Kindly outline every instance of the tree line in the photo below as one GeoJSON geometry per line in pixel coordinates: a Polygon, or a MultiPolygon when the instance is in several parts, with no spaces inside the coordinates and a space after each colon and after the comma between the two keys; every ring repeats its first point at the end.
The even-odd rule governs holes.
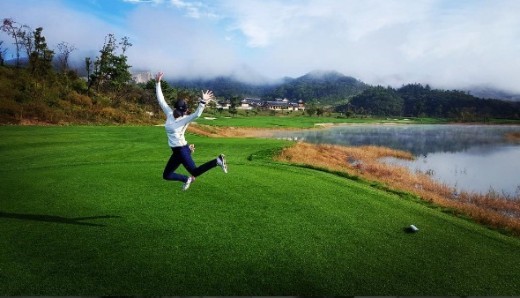
{"type": "MultiPolygon", "coordinates": [[[[76,50],[76,47],[64,41],[57,45],[58,54],[55,58],[55,51],[49,48],[43,34],[43,28],[39,27],[34,30],[27,25],[21,24],[10,18],[4,18],[0,27],[1,30],[13,39],[13,44],[15,47],[15,67],[20,69],[22,62],[21,54],[25,54],[28,66],[32,75],[43,77],[49,75],[51,71],[57,65],[60,72],[65,73],[69,71],[69,58],[72,52],[76,50]]],[[[104,43],[99,55],[94,60],[90,57],[85,57],[85,69],[87,73],[88,81],[88,88],[95,87],[98,91],[101,89],[110,91],[119,89],[131,79],[130,66],[125,52],[132,46],[128,37],[124,37],[118,42],[114,34],[108,34],[105,38],[104,43]]],[[[7,48],[2,48],[3,40],[0,44],[0,65],[4,66],[7,48]]]]}
{"type": "Polygon", "coordinates": [[[0,44],[0,123],[20,123],[26,121],[53,123],[144,123],[157,121],[152,115],[156,109],[154,92],[131,83],[131,75],[126,52],[132,45],[127,36],[119,39],[113,34],[107,34],[98,55],[94,58],[85,56],[84,65],[88,78],[80,78],[77,71],[69,68],[69,57],[77,48],[66,42],[59,43],[56,50],[50,49],[46,42],[42,27],[33,29],[10,18],[4,18],[0,27],[1,31],[11,38],[14,48],[14,63],[6,64],[7,49],[3,39],[0,44]]]}
{"type": "Polygon", "coordinates": [[[337,106],[335,110],[342,113],[349,115],[357,114],[362,115],[371,115],[383,117],[396,117],[400,116],[409,117],[435,117],[456,119],[462,121],[485,121],[491,118],[520,119],[520,103],[493,99],[484,99],[475,97],[465,92],[457,90],[446,90],[432,89],[429,85],[413,84],[409,84],[397,89],[379,86],[372,87],[353,97],[348,103],[337,106]]]}
{"type": "MultiPolygon", "coordinates": [[[[107,34],[97,56],[84,58],[84,68],[87,77],[79,77],[78,70],[69,68],[69,57],[77,49],[74,45],[64,42],[58,43],[56,51],[47,46],[42,26],[34,30],[10,18],[4,18],[0,27],[0,31],[11,38],[14,48],[14,63],[6,63],[7,50],[4,40],[0,41],[0,123],[46,122],[44,123],[156,123],[164,119],[155,97],[155,80],[140,84],[133,83],[128,61],[127,52],[132,45],[128,37],[118,38],[113,34],[107,34]]],[[[191,108],[196,108],[201,89],[186,88],[171,85],[162,80],[163,92],[166,99],[171,105],[179,97],[186,98],[191,108]]]]}

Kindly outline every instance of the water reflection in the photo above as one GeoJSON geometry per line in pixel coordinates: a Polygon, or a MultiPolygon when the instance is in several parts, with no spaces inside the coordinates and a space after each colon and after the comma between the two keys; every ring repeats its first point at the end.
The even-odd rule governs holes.
{"type": "Polygon", "coordinates": [[[512,144],[506,140],[505,135],[511,132],[520,132],[520,126],[470,125],[355,125],[336,127],[320,130],[277,133],[275,137],[302,140],[312,143],[346,145],[351,146],[372,145],[383,146],[411,152],[418,158],[414,161],[394,161],[406,166],[413,170],[432,174],[434,178],[459,190],[471,191],[485,193],[491,190],[511,196],[520,196],[520,144],[512,144]]]}
{"type": "Polygon", "coordinates": [[[484,147],[488,145],[493,147],[507,142],[503,135],[509,132],[520,132],[520,126],[465,125],[354,125],[350,126],[341,126],[320,130],[276,133],[276,137],[283,138],[294,138],[314,143],[338,144],[355,146],[366,145],[372,145],[383,146],[408,151],[416,155],[424,155],[435,152],[459,152],[475,146],[484,147]]]}

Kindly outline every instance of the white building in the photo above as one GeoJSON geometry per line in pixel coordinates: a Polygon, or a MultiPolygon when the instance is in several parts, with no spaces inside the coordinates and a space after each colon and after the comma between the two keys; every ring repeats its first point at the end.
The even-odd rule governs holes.
{"type": "Polygon", "coordinates": [[[138,72],[132,73],[132,80],[136,83],[146,83],[152,79],[153,78],[151,72],[147,71],[145,72],[138,72]]]}

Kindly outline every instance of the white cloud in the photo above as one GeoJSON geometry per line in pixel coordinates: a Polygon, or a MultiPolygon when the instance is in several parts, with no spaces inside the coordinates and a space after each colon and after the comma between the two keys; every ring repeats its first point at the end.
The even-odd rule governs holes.
{"type": "Polygon", "coordinates": [[[238,62],[234,53],[230,48],[226,39],[221,37],[216,27],[212,26],[212,23],[203,22],[190,18],[184,18],[173,15],[171,11],[165,10],[161,11],[148,7],[141,7],[128,16],[128,28],[135,36],[134,47],[128,52],[129,58],[136,68],[142,68],[154,71],[164,70],[166,76],[175,77],[185,76],[192,77],[209,77],[231,73],[238,62]],[[152,22],[147,22],[142,20],[155,20],[152,22]]]}
{"type": "MultiPolygon", "coordinates": [[[[88,55],[98,55],[97,51],[102,47],[105,36],[109,33],[113,33],[119,36],[123,36],[123,31],[96,17],[82,12],[66,8],[57,1],[49,1],[42,3],[44,1],[30,0],[22,1],[4,0],[0,5],[5,5],[2,9],[4,16],[12,18],[20,24],[27,25],[34,30],[38,27],[43,27],[42,32],[46,39],[47,44],[51,49],[55,49],[58,43],[65,42],[75,46],[76,50],[71,54],[71,58],[76,59],[83,59],[88,55]],[[42,11],[52,11],[52,14],[46,13],[42,13],[42,11]]],[[[7,36],[0,33],[0,38],[11,43],[7,36]]]]}
{"type": "Polygon", "coordinates": [[[192,18],[198,19],[206,17],[207,18],[217,18],[217,15],[211,11],[210,7],[202,2],[196,1],[174,0],[170,0],[170,2],[173,6],[186,12],[186,15],[192,18]]]}
{"type": "Polygon", "coordinates": [[[230,0],[223,2],[222,6],[233,19],[233,30],[239,31],[245,36],[248,46],[263,51],[255,65],[279,74],[299,75],[313,69],[335,69],[371,83],[399,85],[411,82],[429,83],[441,87],[468,87],[474,85],[493,84],[506,89],[520,91],[520,84],[517,72],[520,67],[519,43],[520,33],[520,2],[512,0],[484,1],[440,1],[436,0],[414,1],[382,1],[378,0],[356,1],[311,0],[307,1],[242,1],[238,3],[230,0]]]}
{"type": "Polygon", "coordinates": [[[115,33],[117,37],[128,36],[133,45],[128,52],[130,64],[139,69],[162,70],[171,75],[207,76],[233,73],[242,75],[253,73],[273,78],[302,75],[312,70],[337,70],[372,84],[395,85],[417,82],[445,88],[463,88],[475,85],[490,85],[520,93],[520,42],[520,1],[514,0],[485,1],[481,0],[303,0],[196,0],[121,0],[134,7],[126,12],[112,12],[117,22],[65,7],[63,1],[1,0],[0,7],[4,15],[35,27],[42,26],[49,45],[54,46],[63,40],[79,48],[73,55],[84,58],[86,51],[96,55],[108,33],[115,33]],[[41,14],[45,10],[54,14],[41,14]]]}

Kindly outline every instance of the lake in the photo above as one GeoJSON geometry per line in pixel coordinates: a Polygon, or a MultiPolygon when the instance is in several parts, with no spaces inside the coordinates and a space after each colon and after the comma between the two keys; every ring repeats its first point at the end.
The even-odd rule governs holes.
{"type": "Polygon", "coordinates": [[[280,138],[305,141],[310,143],[347,145],[348,146],[375,145],[408,151],[416,156],[415,161],[408,161],[392,159],[386,159],[383,161],[406,166],[412,170],[430,174],[433,178],[454,188],[458,191],[465,191],[481,193],[486,193],[490,191],[497,192],[508,197],[520,197],[520,144],[506,141],[505,133],[520,132],[520,126],[510,125],[368,125],[355,125],[335,126],[327,129],[300,131],[290,131],[276,133],[275,137],[280,138]]]}

